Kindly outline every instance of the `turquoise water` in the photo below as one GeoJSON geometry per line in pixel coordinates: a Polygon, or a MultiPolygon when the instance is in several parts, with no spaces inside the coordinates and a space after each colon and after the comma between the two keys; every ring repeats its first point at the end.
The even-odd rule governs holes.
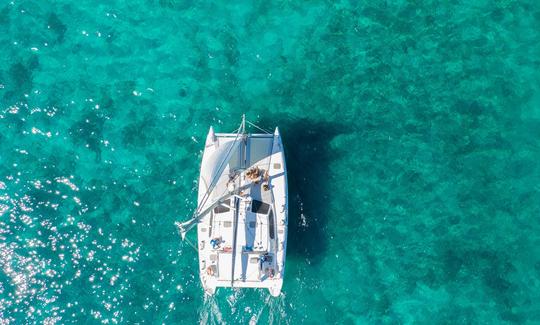
{"type": "Polygon", "coordinates": [[[224,1],[214,4],[185,0],[81,2],[7,1],[0,3],[0,324],[41,323],[271,323],[275,324],[516,323],[540,323],[540,4],[536,1],[368,2],[224,1]],[[186,218],[195,206],[197,179],[202,146],[209,124],[219,131],[234,131],[242,113],[266,128],[280,127],[287,151],[290,201],[289,244],[283,296],[274,299],[265,291],[221,289],[214,298],[204,298],[197,274],[196,251],[181,242],[172,222],[186,218]]]}

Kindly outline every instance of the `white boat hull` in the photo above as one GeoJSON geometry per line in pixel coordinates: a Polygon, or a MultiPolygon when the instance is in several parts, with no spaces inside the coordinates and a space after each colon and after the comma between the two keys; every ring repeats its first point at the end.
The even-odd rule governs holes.
{"type": "Polygon", "coordinates": [[[273,134],[242,134],[240,141],[237,134],[215,134],[211,127],[206,140],[201,166],[198,202],[200,210],[210,209],[208,213],[201,217],[197,225],[200,279],[206,293],[214,294],[218,287],[259,288],[267,288],[273,296],[279,296],[283,283],[287,243],[288,208],[286,165],[281,138],[278,128],[273,134]],[[208,198],[209,188],[213,190],[208,198]]]}

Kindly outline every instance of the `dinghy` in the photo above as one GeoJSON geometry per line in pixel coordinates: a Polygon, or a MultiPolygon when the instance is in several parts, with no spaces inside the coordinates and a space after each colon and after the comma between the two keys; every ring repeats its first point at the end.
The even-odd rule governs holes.
{"type": "Polygon", "coordinates": [[[287,240],[288,206],[286,168],[282,140],[277,127],[272,134],[245,120],[243,115],[241,125],[235,133],[215,133],[211,126],[206,139],[199,179],[198,206],[190,220],[176,223],[183,240],[188,240],[185,233],[193,228],[197,228],[197,248],[199,256],[199,269],[202,286],[207,294],[213,295],[219,287],[250,288],[267,288],[272,296],[279,296],[282,288],[285,266],[287,240]],[[261,133],[246,133],[246,123],[261,131],[261,133]]]}

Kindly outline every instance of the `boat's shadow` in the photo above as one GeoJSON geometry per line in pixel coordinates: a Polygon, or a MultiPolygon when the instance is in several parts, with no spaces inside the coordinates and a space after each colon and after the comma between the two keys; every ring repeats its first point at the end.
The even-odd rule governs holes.
{"type": "Polygon", "coordinates": [[[305,259],[309,263],[318,263],[324,255],[330,234],[326,230],[329,215],[331,194],[329,185],[332,180],[331,163],[337,154],[331,150],[330,142],[336,135],[347,132],[347,127],[340,124],[308,120],[308,119],[295,120],[285,116],[276,116],[275,118],[261,121],[261,126],[279,125],[285,149],[289,190],[289,212],[287,258],[305,259]]]}

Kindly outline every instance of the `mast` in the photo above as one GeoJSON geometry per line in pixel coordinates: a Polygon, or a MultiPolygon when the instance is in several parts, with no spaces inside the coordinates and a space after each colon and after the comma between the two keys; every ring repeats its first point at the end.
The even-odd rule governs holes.
{"type": "Polygon", "coordinates": [[[232,252],[232,260],[231,281],[231,287],[235,286],[234,285],[234,278],[236,259],[236,252],[237,238],[238,226],[239,210],[240,202],[241,198],[235,196],[235,200],[234,205],[235,206],[234,217],[233,239],[232,252]]]}
{"type": "MultiPolygon", "coordinates": [[[[233,233],[232,258],[231,283],[231,287],[234,287],[235,274],[237,239],[238,228],[239,210],[241,200],[244,200],[240,197],[236,196],[234,204],[235,207],[233,223],[233,233]]],[[[246,123],[245,114],[242,114],[241,132],[242,138],[241,158],[241,167],[246,169],[247,149],[247,137],[245,133],[245,125],[246,123]]],[[[241,184],[243,179],[239,178],[239,184],[241,188],[246,185],[241,184]]]]}

